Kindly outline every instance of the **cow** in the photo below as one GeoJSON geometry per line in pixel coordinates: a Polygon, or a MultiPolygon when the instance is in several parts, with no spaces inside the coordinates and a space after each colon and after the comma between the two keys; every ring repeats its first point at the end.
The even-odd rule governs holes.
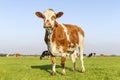
{"type": "Polygon", "coordinates": [[[6,54],[6,57],[9,57],[9,54],[6,54]]]}
{"type": "Polygon", "coordinates": [[[45,33],[45,39],[44,37],[45,42],[47,45],[49,51],[51,55],[52,69],[52,75],[56,75],[56,55],[60,53],[61,53],[62,56],[61,57],[62,74],[65,75],[66,75],[65,67],[66,55],[66,54],[70,53],[71,54],[71,58],[73,63],[73,71],[77,70],[76,69],[76,60],[74,55],[76,54],[76,49],[78,49],[80,53],[80,57],[81,65],[82,67],[81,72],[85,72],[85,70],[83,58],[83,54],[84,40],[84,31],[79,27],[75,25],[68,24],[64,24],[57,21],[56,19],[60,18],[63,14],[63,12],[59,12],[57,13],[52,9],[47,9],[44,13],[38,12],[40,11],[36,12],[35,11],[35,15],[39,18],[42,18],[44,20],[44,24],[43,28],[44,27],[46,32],[45,33]]]}
{"type": "Polygon", "coordinates": [[[96,55],[96,53],[91,53],[87,56],[90,57],[95,57],[96,55]]]}
{"type": "Polygon", "coordinates": [[[43,51],[40,57],[40,60],[44,59],[43,58],[43,57],[48,56],[49,58],[50,54],[48,50],[44,51],[43,51]]]}
{"type": "Polygon", "coordinates": [[[18,53],[17,53],[13,55],[16,57],[18,57],[22,55],[18,53]]]}

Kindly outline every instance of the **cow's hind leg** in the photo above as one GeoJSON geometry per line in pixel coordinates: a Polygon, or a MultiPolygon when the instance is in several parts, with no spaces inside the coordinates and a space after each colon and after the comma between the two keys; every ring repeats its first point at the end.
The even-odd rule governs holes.
{"type": "Polygon", "coordinates": [[[80,41],[79,45],[78,50],[79,48],[80,55],[80,59],[82,67],[81,71],[84,72],[85,72],[85,70],[83,58],[84,46],[84,37],[82,35],[78,37],[80,37],[79,40],[80,40],[79,43],[80,41]]]}
{"type": "Polygon", "coordinates": [[[56,60],[55,56],[53,56],[51,57],[52,65],[52,74],[53,76],[56,75],[56,60]]]}
{"type": "Polygon", "coordinates": [[[72,55],[71,53],[71,59],[73,63],[73,71],[77,70],[76,69],[76,49],[73,53],[72,55]]]}
{"type": "Polygon", "coordinates": [[[83,58],[83,45],[81,45],[79,49],[80,49],[80,59],[82,67],[81,72],[85,72],[85,70],[83,58]]]}
{"type": "Polygon", "coordinates": [[[66,55],[65,53],[63,54],[62,55],[61,60],[62,72],[63,75],[66,75],[65,68],[66,55]]]}

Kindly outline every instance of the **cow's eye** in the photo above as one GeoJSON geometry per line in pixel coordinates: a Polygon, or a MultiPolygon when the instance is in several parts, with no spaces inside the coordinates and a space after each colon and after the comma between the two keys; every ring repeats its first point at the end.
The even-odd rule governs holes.
{"type": "Polygon", "coordinates": [[[55,20],[55,16],[53,16],[52,15],[51,20],[55,20]]]}

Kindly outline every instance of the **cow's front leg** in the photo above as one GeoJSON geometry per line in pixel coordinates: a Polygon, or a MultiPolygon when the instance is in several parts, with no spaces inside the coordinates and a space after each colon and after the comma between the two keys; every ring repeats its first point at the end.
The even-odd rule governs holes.
{"type": "Polygon", "coordinates": [[[52,65],[52,74],[53,76],[56,75],[56,60],[55,56],[53,56],[51,57],[52,65]]]}
{"type": "Polygon", "coordinates": [[[66,55],[65,53],[63,54],[62,55],[61,60],[62,72],[63,75],[66,75],[65,68],[66,55]]]}

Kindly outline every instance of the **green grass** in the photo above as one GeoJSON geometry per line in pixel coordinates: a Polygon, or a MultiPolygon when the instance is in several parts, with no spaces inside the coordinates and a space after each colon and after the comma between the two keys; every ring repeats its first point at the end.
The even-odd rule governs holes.
{"type": "Polygon", "coordinates": [[[85,63],[86,71],[85,73],[81,73],[80,70],[80,62],[78,58],[77,61],[77,71],[75,72],[72,71],[72,63],[70,59],[67,59],[66,62],[66,71],[67,75],[65,76],[64,76],[61,74],[62,70],[60,64],[60,58],[57,58],[57,64],[56,68],[57,72],[56,76],[51,76],[51,63],[50,59],[47,59],[39,60],[39,57],[18,57],[20,58],[11,57],[5,58],[7,57],[0,57],[0,80],[120,80],[120,57],[99,57],[89,58],[85,57],[84,59],[85,63]]]}

